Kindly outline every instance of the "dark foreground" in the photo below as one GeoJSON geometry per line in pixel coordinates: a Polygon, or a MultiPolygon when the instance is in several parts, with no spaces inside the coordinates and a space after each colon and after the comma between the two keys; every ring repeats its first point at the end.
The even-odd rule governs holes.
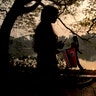
{"type": "Polygon", "coordinates": [[[49,80],[45,81],[42,80],[41,82],[39,79],[40,77],[37,78],[35,72],[37,70],[34,70],[30,72],[20,72],[12,71],[8,73],[8,74],[2,82],[1,80],[1,89],[0,96],[4,96],[8,95],[13,96],[96,96],[96,71],[89,70],[85,70],[85,72],[81,74],[79,70],[67,70],[69,71],[62,70],[60,71],[60,75],[59,79],[53,82],[49,82],[49,80]],[[54,83],[55,82],[57,83],[54,83]]]}

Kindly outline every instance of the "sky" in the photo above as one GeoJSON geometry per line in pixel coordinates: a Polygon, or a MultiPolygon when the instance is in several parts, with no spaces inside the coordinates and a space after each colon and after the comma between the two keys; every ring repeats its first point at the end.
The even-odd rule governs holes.
{"type": "MultiPolygon", "coordinates": [[[[70,24],[73,24],[84,19],[85,17],[85,16],[82,12],[84,9],[85,8],[88,6],[88,2],[87,4],[88,0],[85,0],[78,8],[78,9],[75,16],[68,14],[64,16],[60,16],[59,18],[68,26],[69,26],[69,29],[71,27],[70,24]],[[67,19],[64,19],[65,18],[67,19]]],[[[57,18],[57,20],[55,24],[52,24],[55,31],[58,36],[62,36],[63,35],[67,37],[69,37],[71,34],[61,23],[57,18]]],[[[81,33],[80,32],[80,34],[81,34],[81,33]]]]}

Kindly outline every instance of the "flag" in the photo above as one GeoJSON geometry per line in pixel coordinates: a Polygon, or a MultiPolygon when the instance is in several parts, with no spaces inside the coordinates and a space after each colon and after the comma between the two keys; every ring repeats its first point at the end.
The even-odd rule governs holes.
{"type": "Polygon", "coordinates": [[[62,52],[65,60],[66,62],[66,64],[68,68],[73,67],[77,67],[77,58],[76,54],[77,56],[75,48],[69,48],[67,49],[66,49],[62,52]]]}

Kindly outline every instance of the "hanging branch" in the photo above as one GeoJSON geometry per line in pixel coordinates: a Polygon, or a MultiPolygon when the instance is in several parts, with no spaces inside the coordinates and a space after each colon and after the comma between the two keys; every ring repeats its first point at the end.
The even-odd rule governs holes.
{"type": "Polygon", "coordinates": [[[71,33],[77,36],[83,40],[84,40],[88,41],[89,40],[81,37],[77,34],[71,29],[65,25],[63,21],[58,17],[58,19],[64,26],[66,28],[69,30],[70,30],[71,33]]]}
{"type": "Polygon", "coordinates": [[[89,33],[96,22],[95,23],[96,18],[95,17],[92,21],[92,23],[87,32],[89,35],[89,33]]]}
{"type": "Polygon", "coordinates": [[[79,38],[80,36],[79,35],[75,33],[75,32],[65,25],[63,21],[59,18],[58,19],[64,26],[66,28],[69,30],[70,30],[71,33],[77,35],[79,38]]]}

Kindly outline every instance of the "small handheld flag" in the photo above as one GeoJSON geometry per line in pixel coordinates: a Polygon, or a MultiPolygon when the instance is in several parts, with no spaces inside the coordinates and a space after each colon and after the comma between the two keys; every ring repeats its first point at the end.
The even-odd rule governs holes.
{"type": "Polygon", "coordinates": [[[68,68],[77,67],[77,61],[76,54],[77,56],[75,48],[69,48],[67,49],[62,52],[65,60],[66,62],[66,64],[68,68]]]}

